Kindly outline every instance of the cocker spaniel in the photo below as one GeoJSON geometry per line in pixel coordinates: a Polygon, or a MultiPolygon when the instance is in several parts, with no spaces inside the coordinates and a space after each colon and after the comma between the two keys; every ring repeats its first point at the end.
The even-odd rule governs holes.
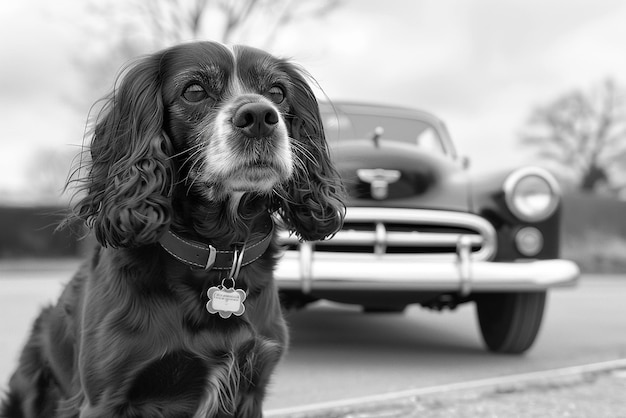
{"type": "Polygon", "coordinates": [[[100,244],[67,285],[56,305],[45,308],[36,320],[0,410],[2,417],[260,417],[267,382],[289,341],[272,273],[279,251],[274,226],[277,221],[304,240],[324,239],[340,229],[345,211],[344,190],[329,156],[316,99],[302,70],[287,61],[249,47],[200,42],[178,45],[146,57],[127,68],[96,121],[90,148],[90,158],[79,181],[83,187],[72,216],[88,224],[100,244]]]}

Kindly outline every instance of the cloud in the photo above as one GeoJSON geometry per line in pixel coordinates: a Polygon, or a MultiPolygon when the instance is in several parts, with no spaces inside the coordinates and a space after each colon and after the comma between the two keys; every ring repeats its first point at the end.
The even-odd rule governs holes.
{"type": "MultiPolygon", "coordinates": [[[[309,70],[331,98],[370,101],[411,106],[434,112],[446,121],[461,151],[474,158],[474,166],[493,167],[495,159],[503,165],[522,158],[517,146],[516,135],[532,108],[574,88],[584,88],[607,76],[626,79],[626,4],[619,0],[428,0],[348,0],[340,9],[323,19],[298,22],[278,37],[274,50],[282,55],[292,56],[309,70]],[[499,158],[492,158],[496,150],[499,158]]],[[[90,51],[81,50],[77,29],[65,29],[69,22],[85,20],[83,2],[76,0],[62,0],[52,3],[41,0],[24,0],[0,4],[0,36],[7,41],[0,44],[0,109],[11,109],[3,127],[5,131],[21,132],[21,146],[40,144],[44,136],[48,144],[80,143],[87,108],[69,117],[59,93],[79,88],[78,74],[73,66],[73,57],[90,51]],[[23,130],[27,120],[38,126],[23,130]],[[43,104],[30,104],[35,98],[43,104]]],[[[20,163],[3,151],[0,168],[20,163]]],[[[99,47],[96,38],[88,50],[99,47]]]]}

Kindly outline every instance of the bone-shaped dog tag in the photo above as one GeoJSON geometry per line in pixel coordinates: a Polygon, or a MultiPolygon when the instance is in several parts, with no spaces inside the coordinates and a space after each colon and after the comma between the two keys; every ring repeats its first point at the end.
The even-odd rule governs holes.
{"type": "Polygon", "coordinates": [[[244,290],[231,288],[228,289],[221,286],[214,286],[208,289],[207,294],[209,299],[206,305],[206,308],[209,313],[214,314],[218,313],[222,318],[227,319],[232,315],[241,316],[245,311],[244,302],[247,296],[246,292],[244,290]]]}

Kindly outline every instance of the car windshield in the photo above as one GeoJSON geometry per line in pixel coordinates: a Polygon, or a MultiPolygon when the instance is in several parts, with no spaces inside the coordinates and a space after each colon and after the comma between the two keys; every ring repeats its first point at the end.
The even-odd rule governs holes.
{"type": "Polygon", "coordinates": [[[396,141],[418,146],[431,151],[446,154],[446,148],[436,129],[426,121],[410,118],[385,115],[355,114],[324,112],[323,116],[325,133],[328,140],[334,140],[364,138],[372,138],[378,128],[382,128],[381,136],[382,140],[396,141]]]}

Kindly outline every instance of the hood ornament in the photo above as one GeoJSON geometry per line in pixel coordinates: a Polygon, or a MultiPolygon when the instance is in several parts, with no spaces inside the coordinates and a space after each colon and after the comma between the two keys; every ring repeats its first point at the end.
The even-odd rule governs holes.
{"type": "Polygon", "coordinates": [[[357,169],[357,177],[362,181],[370,184],[370,192],[372,197],[377,200],[385,200],[388,196],[388,185],[397,182],[401,176],[401,172],[398,170],[388,170],[379,168],[377,169],[357,169]]]}

